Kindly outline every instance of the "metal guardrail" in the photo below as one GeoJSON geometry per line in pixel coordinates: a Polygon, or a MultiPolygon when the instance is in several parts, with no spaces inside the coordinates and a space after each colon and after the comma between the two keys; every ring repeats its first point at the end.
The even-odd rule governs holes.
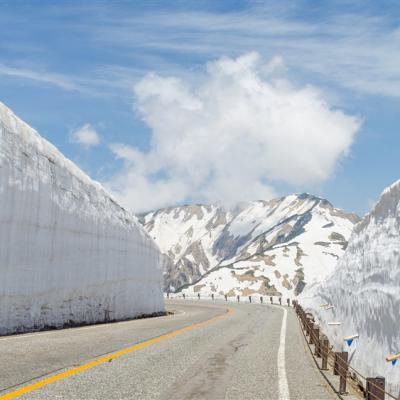
{"type": "Polygon", "coordinates": [[[248,296],[244,296],[236,295],[232,296],[216,294],[207,295],[202,297],[200,293],[195,296],[189,296],[184,293],[166,293],[166,298],[178,298],[196,300],[204,299],[219,300],[232,301],[254,303],[263,304],[267,302],[266,298],[270,297],[269,298],[270,304],[286,305],[290,307],[293,301],[289,298],[284,298],[281,296],[256,296],[252,295],[248,296]],[[285,304],[284,299],[286,299],[286,304],[285,304]]]}
{"type": "Polygon", "coordinates": [[[338,391],[339,394],[345,394],[347,390],[347,383],[355,389],[362,392],[364,396],[367,400],[381,400],[390,399],[399,400],[396,396],[386,391],[385,386],[385,378],[380,376],[374,377],[366,377],[350,365],[349,366],[348,353],[343,351],[339,352],[333,351],[333,346],[330,345],[328,337],[324,335],[315,322],[315,319],[311,312],[305,312],[298,302],[294,300],[293,304],[297,315],[302,325],[304,335],[310,344],[314,345],[314,356],[321,359],[321,370],[327,370],[329,365],[332,369],[334,375],[338,375],[340,379],[338,391]]]}

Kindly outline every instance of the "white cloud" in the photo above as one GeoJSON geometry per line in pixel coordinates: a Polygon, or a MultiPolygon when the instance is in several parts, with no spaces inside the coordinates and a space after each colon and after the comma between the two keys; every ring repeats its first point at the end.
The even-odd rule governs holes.
{"type": "Polygon", "coordinates": [[[73,142],[80,144],[86,147],[92,147],[97,145],[100,144],[100,138],[98,134],[94,128],[89,124],[84,124],[83,126],[73,132],[71,136],[73,142]]]}
{"type": "Polygon", "coordinates": [[[235,59],[224,57],[207,64],[205,78],[195,87],[190,87],[177,77],[163,77],[153,73],[146,75],[134,88],[136,99],[135,108],[152,131],[151,148],[146,153],[122,144],[113,144],[111,149],[117,157],[124,160],[124,169],[108,183],[109,188],[133,211],[141,211],[187,201],[199,201],[232,203],[237,201],[253,199],[268,199],[275,195],[274,183],[281,182],[298,187],[302,185],[317,184],[329,178],[340,158],[348,152],[360,125],[359,119],[329,106],[322,94],[316,88],[309,86],[297,88],[286,79],[280,78],[284,63],[280,58],[275,58],[267,64],[262,61],[258,53],[252,52],[235,59]]]}

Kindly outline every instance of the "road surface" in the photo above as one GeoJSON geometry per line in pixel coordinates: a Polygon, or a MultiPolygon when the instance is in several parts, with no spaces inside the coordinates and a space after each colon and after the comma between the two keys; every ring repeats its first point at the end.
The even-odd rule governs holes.
{"type": "Polygon", "coordinates": [[[174,311],[173,315],[162,317],[6,337],[0,338],[1,367],[0,372],[0,400],[16,398],[25,399],[175,399],[262,399],[279,400],[336,399],[335,395],[318,371],[309,353],[293,310],[277,306],[254,304],[175,300],[166,302],[168,309],[174,311]]]}

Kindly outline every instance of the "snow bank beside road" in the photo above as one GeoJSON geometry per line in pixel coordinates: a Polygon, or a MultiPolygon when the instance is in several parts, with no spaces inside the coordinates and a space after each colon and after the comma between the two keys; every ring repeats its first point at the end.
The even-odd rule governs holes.
{"type": "Polygon", "coordinates": [[[164,311],[162,287],[161,255],[157,246],[132,215],[125,210],[97,183],[92,180],[35,131],[13,114],[4,104],[0,103],[0,313],[0,335],[54,326],[60,327],[66,324],[93,323],[110,319],[123,319],[164,311]]]}
{"type": "Polygon", "coordinates": [[[303,307],[313,311],[319,320],[323,329],[334,341],[337,349],[343,347],[353,355],[351,365],[365,375],[370,376],[380,375],[385,376],[391,390],[396,394],[400,389],[400,365],[393,366],[385,361],[386,356],[400,352],[400,180],[385,190],[374,208],[354,229],[345,253],[339,261],[335,271],[320,285],[315,285],[304,292],[299,300],[303,307]],[[343,337],[359,333],[359,337],[350,348],[344,343],[343,337]],[[326,326],[329,321],[342,321],[341,327],[326,326]],[[334,309],[326,311],[319,306],[328,303],[334,305],[334,309]]]}

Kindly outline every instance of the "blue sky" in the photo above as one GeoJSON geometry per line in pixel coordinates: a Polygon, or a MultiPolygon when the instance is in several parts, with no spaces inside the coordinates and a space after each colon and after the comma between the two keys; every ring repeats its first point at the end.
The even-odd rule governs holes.
{"type": "MultiPolygon", "coordinates": [[[[1,0],[0,8],[0,99],[94,178],[106,184],[130,206],[132,199],[144,195],[140,205],[133,202],[132,208],[138,210],[188,201],[222,200],[241,187],[250,194],[283,195],[293,192],[308,191],[327,198],[336,206],[362,214],[367,212],[383,188],[400,178],[400,46],[400,4],[396,1],[281,1],[108,1],[69,2],[1,0]],[[155,119],[163,110],[160,90],[152,86],[157,81],[163,89],[168,82],[157,77],[172,77],[186,87],[184,96],[197,97],[207,104],[202,88],[209,88],[205,82],[215,82],[206,71],[209,64],[224,57],[232,60],[255,51],[263,64],[278,59],[278,75],[294,88],[314,87],[332,110],[338,110],[360,122],[352,144],[334,158],[334,167],[325,169],[319,179],[294,180],[275,172],[251,177],[269,183],[258,191],[247,188],[245,174],[232,188],[225,188],[226,181],[217,180],[206,192],[205,187],[215,174],[224,174],[227,162],[205,171],[206,181],[197,176],[181,176],[182,164],[187,161],[187,169],[199,162],[188,157],[177,165],[169,161],[155,166],[154,158],[163,152],[163,136],[170,134],[155,119]],[[88,123],[101,139],[99,144],[83,144],[73,135],[88,123]],[[149,89],[160,101],[148,104],[149,89]],[[186,182],[198,179],[200,183],[195,188],[186,182]],[[135,167],[144,170],[139,177],[135,167]],[[153,202],[159,192],[160,202],[153,202]],[[223,193],[214,187],[224,186],[223,193]],[[149,71],[158,75],[149,77],[149,71]]],[[[230,163],[240,163],[241,155],[230,145],[235,156],[230,163]]],[[[179,128],[174,121],[168,128],[173,136],[179,128]]],[[[168,111],[180,118],[180,107],[168,111]]],[[[185,114],[189,126],[194,113],[185,114]]],[[[276,171],[273,165],[265,164],[266,169],[276,171]]],[[[231,183],[235,175],[227,173],[231,183]]],[[[246,140],[241,145],[245,153],[246,140]]]]}

